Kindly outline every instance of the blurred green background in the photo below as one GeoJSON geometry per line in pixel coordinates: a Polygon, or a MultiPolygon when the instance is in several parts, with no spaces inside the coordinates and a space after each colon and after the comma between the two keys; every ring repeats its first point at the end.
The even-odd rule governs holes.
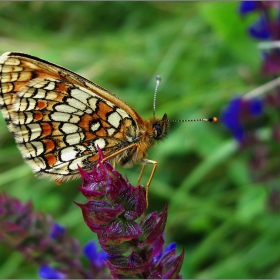
{"type": "MultiPolygon", "coordinates": [[[[165,112],[170,119],[183,119],[219,116],[224,107],[235,94],[243,94],[266,81],[259,75],[260,55],[255,43],[246,34],[246,22],[241,19],[237,11],[238,2],[24,2],[0,2],[0,52],[15,51],[25,52],[71,69],[116,94],[137,110],[143,118],[151,117],[155,77],[159,74],[162,79],[157,98],[157,116],[162,117],[165,112]]],[[[158,161],[159,165],[150,188],[148,212],[157,211],[161,212],[166,202],[169,206],[166,230],[166,242],[177,242],[179,252],[185,248],[185,258],[181,274],[185,278],[280,278],[280,215],[271,213],[266,206],[268,193],[264,187],[252,184],[247,168],[246,155],[237,152],[237,144],[222,124],[196,123],[171,124],[169,137],[150,150],[148,158],[158,161]]],[[[72,201],[85,203],[77,188],[81,182],[77,180],[57,186],[54,182],[36,179],[28,166],[24,163],[2,116],[0,116],[0,189],[24,201],[32,200],[36,210],[51,214],[57,222],[64,226],[83,244],[95,237],[83,222],[81,211],[72,201]]],[[[24,259],[22,255],[0,242],[0,278],[38,278],[38,267],[24,259]]],[[[131,169],[118,169],[123,175],[127,175],[131,183],[135,185],[141,166],[135,166],[131,169]]],[[[148,167],[142,182],[147,180],[149,173],[148,167]]]]}

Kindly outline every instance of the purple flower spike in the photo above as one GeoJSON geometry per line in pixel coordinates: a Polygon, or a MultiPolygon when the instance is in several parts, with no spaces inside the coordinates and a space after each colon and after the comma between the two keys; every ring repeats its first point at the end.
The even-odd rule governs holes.
{"type": "Polygon", "coordinates": [[[97,252],[96,249],[89,252],[90,248],[85,249],[90,260],[95,255],[95,261],[85,262],[81,253],[82,250],[78,240],[71,237],[65,228],[58,224],[54,223],[51,217],[34,211],[31,203],[23,204],[20,201],[5,194],[0,194],[0,241],[4,242],[23,254],[26,259],[35,263],[40,267],[39,274],[41,278],[50,279],[92,279],[109,278],[108,272],[104,262],[102,267],[102,260],[104,260],[104,252],[97,252]]]}
{"type": "MultiPolygon", "coordinates": [[[[89,201],[84,204],[75,203],[81,208],[85,222],[93,232],[97,233],[100,244],[102,248],[107,254],[106,264],[109,268],[114,278],[140,278],[144,279],[151,278],[179,278],[180,269],[183,261],[183,253],[176,258],[176,247],[173,243],[164,254],[162,248],[164,244],[163,232],[166,224],[167,216],[167,205],[160,215],[155,212],[145,216],[143,215],[146,208],[146,190],[142,186],[134,187],[126,180],[107,162],[101,163],[103,156],[99,149],[100,157],[98,162],[91,172],[87,173],[82,170],[83,184],[79,189],[89,201]]],[[[93,248],[90,259],[95,257],[97,249],[93,248]]]]}

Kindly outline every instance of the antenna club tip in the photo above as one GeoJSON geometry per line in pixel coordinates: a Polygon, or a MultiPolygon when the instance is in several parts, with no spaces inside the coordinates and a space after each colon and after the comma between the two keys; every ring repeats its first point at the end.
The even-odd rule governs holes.
{"type": "Polygon", "coordinates": [[[210,118],[209,121],[212,122],[218,122],[218,118],[216,117],[212,117],[214,118],[210,118]]]}
{"type": "Polygon", "coordinates": [[[161,78],[158,74],[156,77],[156,81],[159,82],[161,81],[161,78]]]}

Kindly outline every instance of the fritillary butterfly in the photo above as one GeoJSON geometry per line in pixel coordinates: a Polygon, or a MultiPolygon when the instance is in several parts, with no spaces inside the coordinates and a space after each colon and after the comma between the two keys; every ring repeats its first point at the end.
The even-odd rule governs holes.
{"type": "MultiPolygon", "coordinates": [[[[139,178],[140,179],[146,164],[153,164],[153,169],[147,184],[149,187],[158,162],[145,158],[149,148],[167,135],[169,121],[166,114],[160,119],[154,116],[148,120],[143,120],[135,110],[115,95],[96,84],[73,72],[62,67],[30,55],[17,52],[7,52],[0,57],[0,107],[10,130],[13,134],[23,157],[37,175],[50,178],[58,182],[69,180],[79,176],[78,165],[86,170],[90,170],[98,158],[97,145],[102,150],[106,158],[124,167],[130,167],[137,163],[143,164],[139,178]]],[[[199,119],[203,121],[216,121],[216,117],[209,119],[199,119]]]]}

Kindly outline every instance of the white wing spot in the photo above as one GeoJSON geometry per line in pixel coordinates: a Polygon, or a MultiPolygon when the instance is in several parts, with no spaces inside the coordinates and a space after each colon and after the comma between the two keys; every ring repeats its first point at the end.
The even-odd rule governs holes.
{"type": "Polygon", "coordinates": [[[52,114],[51,115],[52,120],[60,122],[68,122],[71,116],[70,114],[66,113],[58,112],[56,112],[52,114]]]}
{"type": "Polygon", "coordinates": [[[81,136],[83,136],[79,133],[74,133],[76,134],[70,134],[66,136],[66,140],[67,144],[71,145],[75,145],[81,142],[82,138],[81,136]]]}
{"type": "Polygon", "coordinates": [[[116,129],[114,128],[110,128],[108,129],[107,130],[108,136],[111,136],[115,133],[116,129]]]}
{"type": "Polygon", "coordinates": [[[123,110],[119,108],[116,110],[122,117],[123,118],[129,118],[129,115],[123,110]]]}
{"type": "Polygon", "coordinates": [[[50,81],[44,79],[40,79],[41,78],[37,79],[32,80],[34,81],[31,80],[29,84],[30,87],[39,88],[43,88],[48,85],[50,81]]]}
{"type": "Polygon", "coordinates": [[[28,107],[25,109],[28,111],[34,110],[35,109],[37,104],[36,100],[35,100],[32,98],[27,98],[29,99],[25,99],[28,104],[28,107]]]}
{"type": "Polygon", "coordinates": [[[70,122],[74,123],[78,123],[80,121],[80,117],[75,115],[72,115],[71,120],[70,118],[70,122]]]}
{"type": "Polygon", "coordinates": [[[67,162],[76,158],[77,154],[77,151],[73,148],[75,147],[67,147],[65,148],[60,151],[61,155],[61,158],[63,162],[67,162]]]}
{"type": "Polygon", "coordinates": [[[100,127],[100,123],[98,122],[91,124],[91,131],[93,132],[97,131],[100,127]]]}
{"type": "Polygon", "coordinates": [[[35,139],[39,137],[41,135],[42,129],[41,131],[41,127],[40,125],[36,123],[31,123],[33,124],[29,124],[25,126],[29,128],[31,132],[30,135],[30,139],[29,139],[30,141],[35,139]]]}
{"type": "Polygon", "coordinates": [[[77,165],[81,165],[79,166],[83,165],[82,162],[84,160],[89,156],[83,156],[85,157],[78,158],[72,161],[69,165],[69,169],[72,170],[77,170],[77,165]]]}
{"type": "Polygon", "coordinates": [[[19,73],[2,73],[1,76],[1,81],[2,83],[11,82],[17,81],[19,76],[19,73]]]}
{"type": "Polygon", "coordinates": [[[46,90],[54,90],[56,85],[54,82],[50,82],[43,88],[46,90]]]}
{"type": "MultiPolygon", "coordinates": [[[[4,65],[19,65],[20,64],[20,60],[16,58],[13,58],[9,57],[5,62],[3,59],[4,65]]],[[[2,59],[0,62],[1,63],[2,63],[2,59]]]]}
{"type": "Polygon", "coordinates": [[[68,104],[73,107],[79,109],[77,110],[85,111],[86,109],[86,105],[83,103],[74,98],[70,98],[68,99],[67,100],[68,104]]]}
{"type": "Polygon", "coordinates": [[[65,123],[61,128],[62,132],[66,133],[64,134],[69,134],[78,132],[79,128],[78,126],[70,123],[65,123]]]}
{"type": "Polygon", "coordinates": [[[35,91],[35,89],[33,88],[27,88],[29,89],[25,89],[18,92],[17,94],[19,97],[23,97],[28,98],[33,96],[35,91]]]}
{"type": "Polygon", "coordinates": [[[44,152],[44,148],[42,142],[38,141],[32,141],[34,142],[26,143],[25,146],[29,154],[26,158],[35,157],[44,152]]]}
{"type": "Polygon", "coordinates": [[[26,111],[27,107],[28,107],[28,103],[27,103],[25,98],[17,100],[16,100],[13,106],[14,111],[26,111]]]}
{"type": "Polygon", "coordinates": [[[93,98],[93,97],[88,100],[88,102],[90,107],[94,112],[96,110],[98,99],[97,98],[93,98]]]}
{"type": "Polygon", "coordinates": [[[121,121],[121,116],[116,112],[111,113],[108,117],[108,122],[113,126],[117,128],[119,125],[121,121]]]}
{"type": "Polygon", "coordinates": [[[106,143],[104,139],[100,138],[94,141],[94,145],[96,148],[97,150],[97,144],[101,150],[102,149],[105,147],[106,143]]]}
{"type": "Polygon", "coordinates": [[[13,84],[11,83],[3,83],[2,86],[1,84],[2,94],[5,93],[7,93],[13,90],[13,84]]]}
{"type": "Polygon", "coordinates": [[[4,64],[2,68],[2,72],[4,73],[17,72],[22,72],[23,68],[19,66],[13,66],[12,64],[12,66],[4,64]]]}
{"type": "Polygon", "coordinates": [[[46,97],[47,100],[53,100],[57,98],[58,94],[57,92],[53,91],[48,91],[46,97]]]}
{"type": "Polygon", "coordinates": [[[77,109],[68,105],[64,104],[59,105],[55,106],[55,108],[57,111],[61,111],[61,112],[73,114],[73,113],[77,112],[77,109]]]}
{"type": "Polygon", "coordinates": [[[70,95],[76,99],[82,102],[83,103],[87,103],[87,101],[90,97],[90,95],[82,90],[80,89],[74,89],[70,91],[70,95]]]}
{"type": "Polygon", "coordinates": [[[35,91],[34,92],[33,98],[38,99],[45,99],[46,95],[46,90],[42,89],[38,89],[36,95],[35,93],[34,95],[35,91]]]}

